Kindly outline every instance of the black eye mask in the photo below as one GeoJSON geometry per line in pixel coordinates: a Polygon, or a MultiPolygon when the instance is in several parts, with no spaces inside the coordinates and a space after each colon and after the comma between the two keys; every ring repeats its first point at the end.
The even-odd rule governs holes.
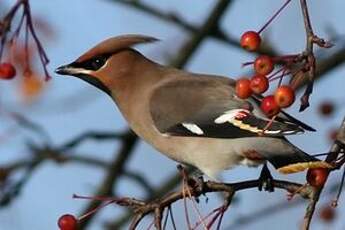
{"type": "Polygon", "coordinates": [[[77,62],[73,63],[73,67],[87,69],[85,70],[90,70],[95,71],[101,68],[105,64],[107,60],[107,59],[111,56],[106,54],[104,55],[100,55],[93,58],[79,63],[80,62],[77,62]]]}
{"type": "Polygon", "coordinates": [[[82,79],[92,85],[100,89],[105,92],[110,96],[111,96],[111,90],[104,85],[100,80],[95,77],[92,76],[85,73],[81,73],[77,71],[73,71],[76,69],[82,69],[87,70],[96,71],[101,68],[105,64],[107,60],[111,55],[100,55],[91,59],[81,62],[74,62],[64,66],[62,66],[56,69],[55,72],[61,75],[70,75],[75,76],[82,79]]]}

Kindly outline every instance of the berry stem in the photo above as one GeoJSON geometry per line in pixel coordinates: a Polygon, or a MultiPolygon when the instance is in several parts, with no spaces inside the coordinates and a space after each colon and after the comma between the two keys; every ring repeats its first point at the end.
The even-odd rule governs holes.
{"type": "Polygon", "coordinates": [[[342,192],[343,186],[344,186],[345,174],[345,169],[344,167],[343,172],[340,185],[335,199],[332,202],[332,206],[335,207],[338,205],[338,201],[342,192]]]}
{"type": "Polygon", "coordinates": [[[219,209],[216,213],[212,218],[208,224],[206,229],[211,229],[213,225],[220,216],[222,212],[222,209],[219,209]]]}
{"type": "Polygon", "coordinates": [[[260,135],[264,135],[267,130],[268,130],[275,120],[275,119],[277,116],[278,115],[274,115],[269,121],[266,125],[263,130],[260,134],[260,135]]]}
{"type": "Polygon", "coordinates": [[[269,80],[270,82],[274,81],[278,79],[282,79],[281,78],[289,75],[290,74],[292,73],[290,72],[285,72],[284,74],[273,78],[269,80]]]}
{"type": "Polygon", "coordinates": [[[20,20],[16,29],[13,34],[11,40],[10,38],[10,42],[18,38],[20,34],[22,26],[23,26],[25,17],[25,14],[22,14],[20,20]]]}
{"type": "Polygon", "coordinates": [[[48,71],[47,66],[49,63],[50,62],[46,53],[38,37],[34,28],[31,15],[31,11],[30,6],[28,2],[24,2],[24,13],[28,16],[26,17],[28,30],[29,30],[31,34],[34,41],[35,41],[41,63],[42,64],[45,75],[45,79],[47,82],[50,78],[49,72],[48,71]]]}
{"type": "Polygon", "coordinates": [[[90,200],[105,201],[117,201],[117,199],[113,197],[109,197],[97,196],[82,196],[74,194],[73,193],[73,198],[76,199],[85,199],[90,200]]]}
{"type": "Polygon", "coordinates": [[[286,68],[283,68],[283,69],[282,73],[279,77],[278,87],[281,86],[284,75],[285,77],[286,72],[286,68]]]}
{"type": "MultiPolygon", "coordinates": [[[[210,218],[213,214],[217,213],[223,206],[222,206],[220,207],[219,207],[213,210],[205,216],[203,217],[203,221],[205,221],[210,218]]],[[[198,221],[197,221],[195,225],[192,229],[193,230],[198,229],[196,228],[200,226],[202,222],[200,220],[198,221]]]]}
{"type": "Polygon", "coordinates": [[[99,210],[115,202],[115,200],[111,200],[106,202],[100,204],[100,205],[86,213],[78,218],[79,221],[81,221],[89,216],[93,214],[99,210]]]}
{"type": "Polygon", "coordinates": [[[272,57],[273,61],[276,62],[282,61],[289,62],[293,61],[301,55],[295,54],[290,54],[292,55],[287,55],[272,57]]]}
{"type": "Polygon", "coordinates": [[[253,65],[254,63],[254,61],[249,61],[251,62],[246,62],[242,63],[242,68],[249,65],[253,65]]]}
{"type": "Polygon", "coordinates": [[[311,154],[311,156],[317,157],[322,156],[326,156],[332,153],[337,153],[335,152],[327,152],[323,153],[311,154]]]}
{"type": "Polygon", "coordinates": [[[273,73],[269,76],[267,78],[271,81],[275,80],[276,78],[273,79],[274,75],[275,76],[284,70],[284,67],[280,68],[280,69],[273,73]]]}
{"type": "Polygon", "coordinates": [[[278,10],[264,25],[258,32],[259,34],[264,30],[267,28],[267,27],[279,14],[291,1],[292,0],[287,0],[278,10]]]}
{"type": "Polygon", "coordinates": [[[25,52],[25,57],[24,72],[24,76],[30,76],[26,73],[29,72],[31,72],[30,68],[29,51],[29,34],[28,19],[26,19],[25,34],[24,33],[25,37],[25,48],[24,46],[25,52]]]}

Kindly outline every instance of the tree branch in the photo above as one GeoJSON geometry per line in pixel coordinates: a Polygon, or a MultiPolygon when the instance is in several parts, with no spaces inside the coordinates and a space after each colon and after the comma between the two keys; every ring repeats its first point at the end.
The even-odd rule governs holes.
{"type": "Polygon", "coordinates": [[[231,0],[219,0],[209,15],[205,22],[197,33],[194,34],[191,40],[184,45],[180,50],[181,54],[176,59],[172,61],[172,66],[179,68],[185,65],[192,54],[201,43],[205,37],[206,37],[211,33],[213,29],[218,27],[220,21],[222,16],[226,11],[228,6],[234,1],[231,0]]]}
{"type": "MultiPolygon", "coordinates": [[[[147,202],[127,197],[123,198],[114,198],[113,200],[119,205],[128,207],[132,209],[134,213],[130,229],[135,229],[143,218],[150,213],[154,213],[156,217],[155,218],[156,226],[159,230],[160,223],[162,216],[161,214],[164,210],[169,208],[174,203],[180,200],[185,199],[185,194],[190,193],[192,197],[196,198],[200,196],[209,193],[220,192],[224,192],[229,195],[227,196],[229,200],[225,203],[229,205],[234,194],[239,191],[252,188],[258,188],[263,182],[260,179],[256,180],[250,180],[241,182],[233,183],[221,183],[210,181],[202,182],[202,184],[196,183],[192,186],[189,185],[182,188],[182,191],[173,192],[167,195],[162,198],[158,198],[152,201],[147,202]]],[[[305,186],[292,182],[281,180],[272,180],[275,188],[283,189],[291,193],[299,193],[302,197],[307,198],[312,198],[314,191],[310,186],[305,186]]]]}
{"type": "MultiPolygon", "coordinates": [[[[130,131],[126,135],[123,140],[122,146],[118,154],[109,166],[108,172],[103,181],[99,187],[97,193],[96,191],[96,196],[112,196],[113,192],[112,190],[118,180],[120,175],[122,174],[124,170],[126,165],[129,161],[130,156],[134,153],[133,149],[137,141],[137,137],[134,133],[130,131]]],[[[82,213],[86,213],[94,209],[98,206],[98,201],[92,200],[87,206],[82,213]]],[[[96,213],[90,216],[80,223],[80,228],[84,230],[96,215],[96,213]]]]}
{"type": "Polygon", "coordinates": [[[72,148],[78,145],[82,142],[88,139],[99,140],[112,140],[117,139],[122,140],[126,138],[128,134],[128,130],[127,132],[118,133],[112,132],[105,132],[89,131],[84,133],[83,133],[69,141],[60,147],[59,146],[59,151],[61,151],[62,152],[72,148]]]}
{"type": "MultiPolygon", "coordinates": [[[[184,20],[178,15],[171,12],[165,13],[158,9],[154,7],[144,3],[141,1],[116,0],[115,0],[110,1],[121,4],[135,9],[148,14],[161,20],[171,23],[173,23],[178,26],[190,33],[195,34],[203,28],[203,26],[196,26],[189,23],[184,20]]],[[[221,29],[219,25],[215,26],[207,35],[235,48],[243,50],[238,39],[237,38],[233,38],[221,29]]],[[[276,53],[270,46],[260,47],[257,53],[270,55],[271,56],[276,56],[276,53]]]]}

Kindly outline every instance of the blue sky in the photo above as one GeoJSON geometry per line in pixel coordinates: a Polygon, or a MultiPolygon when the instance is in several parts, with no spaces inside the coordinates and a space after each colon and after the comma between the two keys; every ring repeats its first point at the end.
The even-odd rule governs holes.
{"type": "MultiPolygon", "coordinates": [[[[158,22],[156,18],[105,0],[76,0],[72,1],[58,0],[52,1],[32,0],[32,12],[50,22],[57,35],[55,40],[47,42],[45,46],[51,61],[49,68],[51,72],[59,65],[69,63],[92,46],[108,37],[129,33],[138,33],[159,37],[163,42],[137,48],[146,55],[159,62],[165,57],[174,55],[176,48],[189,34],[169,23],[158,22]]],[[[78,213],[87,202],[70,199],[73,193],[87,195],[93,193],[104,174],[102,170],[74,164],[57,165],[51,162],[43,163],[32,177],[19,197],[8,208],[0,210],[0,230],[43,229],[56,229],[56,220],[63,213],[78,213]]],[[[110,99],[98,90],[75,78],[55,76],[53,73],[53,78],[47,85],[47,89],[42,99],[34,105],[22,108],[14,107],[33,120],[43,125],[52,137],[54,145],[58,145],[87,130],[97,130],[120,131],[125,129],[126,123],[110,99]]],[[[330,128],[339,124],[345,111],[344,107],[345,91],[340,88],[344,83],[345,68],[341,67],[329,74],[317,84],[312,99],[312,108],[302,114],[297,113],[297,105],[289,110],[298,117],[317,128],[318,132],[289,138],[307,152],[314,153],[326,152],[331,144],[325,137],[330,128]],[[340,107],[331,119],[325,120],[316,114],[316,105],[322,99],[335,99],[340,107]]],[[[213,39],[206,39],[188,64],[187,69],[191,71],[236,77],[246,73],[240,64],[254,57],[238,49],[230,47],[213,39]]],[[[250,29],[258,29],[283,1],[274,1],[264,0],[257,2],[243,0],[234,2],[229,13],[224,16],[221,27],[234,37],[238,38],[243,31],[250,29]]],[[[295,53],[304,48],[304,32],[297,0],[293,2],[265,33],[265,39],[272,41],[277,49],[286,53],[295,53]]],[[[129,168],[150,178],[153,184],[159,185],[164,178],[176,171],[174,162],[159,154],[142,141],[136,148],[136,153],[130,163],[129,168]]],[[[322,36],[326,35],[326,30],[330,25],[341,35],[345,34],[343,9],[345,9],[345,1],[311,1],[311,14],[315,31],[322,36]]],[[[215,2],[211,0],[167,1],[152,1],[146,1],[166,11],[176,12],[189,22],[200,25],[215,2]]],[[[285,199],[285,195],[282,191],[274,194],[259,193],[255,190],[240,193],[241,202],[227,216],[225,223],[245,214],[285,199]]],[[[280,230],[298,228],[298,218],[302,218],[305,206],[301,206],[278,213],[269,218],[247,226],[242,229],[263,229],[278,223],[280,230]]],[[[33,138],[30,133],[25,133],[0,146],[0,163],[28,156],[23,140],[27,137],[33,138]]],[[[118,146],[113,143],[97,143],[90,141],[77,148],[76,153],[87,154],[107,160],[112,159],[113,153],[118,146]]],[[[260,170],[239,167],[224,174],[224,181],[234,181],[257,177],[260,170]]],[[[117,190],[119,195],[139,196],[143,195],[134,184],[127,181],[121,181],[117,190]]],[[[122,210],[108,207],[92,225],[91,229],[101,229],[104,219],[115,216],[122,210]]],[[[0,84],[2,95],[9,95],[8,101],[17,105],[11,83],[0,84]]],[[[303,183],[305,174],[287,176],[303,183]]],[[[315,230],[326,227],[315,220],[315,230]]],[[[338,221],[331,229],[339,229],[344,226],[338,221]]]]}

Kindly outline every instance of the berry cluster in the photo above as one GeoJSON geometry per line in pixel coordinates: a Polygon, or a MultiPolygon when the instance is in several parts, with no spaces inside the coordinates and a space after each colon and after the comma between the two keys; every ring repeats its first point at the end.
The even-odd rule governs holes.
{"type": "MultiPolygon", "coordinates": [[[[276,79],[280,79],[279,86],[275,91],[273,95],[269,95],[263,98],[261,102],[261,109],[267,116],[272,117],[279,113],[282,108],[286,108],[292,105],[295,100],[295,93],[293,88],[289,85],[282,85],[282,77],[285,76],[284,70],[280,77],[276,77],[281,71],[271,74],[274,69],[275,62],[274,58],[267,55],[261,55],[256,58],[254,62],[245,64],[253,64],[255,72],[255,75],[249,79],[250,78],[242,78],[237,81],[236,86],[236,94],[239,98],[243,99],[247,99],[253,94],[261,95],[267,91],[269,87],[269,82],[276,79]]],[[[247,31],[242,35],[241,40],[241,46],[249,51],[257,51],[260,45],[261,39],[259,33],[252,31],[247,31]]],[[[281,57],[276,59],[282,59],[289,58],[291,57],[281,57]]]]}
{"type": "MultiPolygon", "coordinates": [[[[290,55],[279,57],[271,57],[267,55],[261,55],[256,58],[254,62],[245,63],[244,65],[248,65],[253,64],[255,72],[255,75],[250,79],[246,78],[242,78],[237,81],[236,88],[236,93],[239,98],[243,99],[247,99],[253,94],[261,95],[267,91],[269,87],[269,82],[279,79],[278,87],[273,95],[269,95],[263,98],[260,106],[263,112],[269,117],[273,117],[279,113],[282,108],[286,108],[292,105],[295,100],[295,96],[294,89],[289,85],[282,85],[282,81],[283,77],[290,74],[288,66],[298,59],[298,55],[290,55]],[[282,68],[274,73],[272,73],[277,62],[285,64],[282,68]]],[[[269,19],[258,32],[250,30],[242,34],[240,41],[240,45],[246,50],[252,52],[259,51],[262,40],[260,33],[264,31],[269,25],[282,11],[291,1],[287,0],[269,19]]]]}
{"type": "MultiPolygon", "coordinates": [[[[261,55],[252,62],[244,63],[244,65],[253,65],[255,75],[250,78],[241,78],[236,83],[236,94],[238,98],[246,99],[255,94],[260,96],[268,90],[270,82],[279,79],[278,85],[273,93],[262,98],[260,108],[265,114],[273,120],[282,108],[286,108],[292,105],[295,100],[295,94],[294,90],[298,84],[299,79],[299,75],[301,76],[308,72],[312,79],[315,69],[315,58],[312,51],[307,54],[302,52],[301,54],[280,56],[273,57],[266,55],[261,55]],[[293,75],[289,85],[282,85],[283,77],[289,75],[293,75]],[[274,73],[275,64],[280,64],[282,67],[274,73]],[[294,66],[296,70],[293,73],[294,66]]],[[[277,11],[259,31],[248,31],[242,34],[240,41],[241,47],[248,51],[253,52],[259,51],[262,40],[260,33],[265,29],[290,1],[287,0],[283,6],[277,11]]],[[[306,177],[308,184],[314,187],[319,188],[323,187],[327,180],[329,173],[329,169],[319,168],[310,168],[307,173],[306,177]]],[[[305,93],[301,99],[301,103],[300,112],[309,106],[308,98],[312,91],[312,80],[308,86],[305,93]]],[[[334,107],[329,102],[320,106],[319,110],[322,115],[328,116],[333,113],[334,107]]],[[[315,41],[313,41],[321,47],[328,48],[332,45],[323,40],[314,36],[315,41]]]]}
{"type": "Polygon", "coordinates": [[[49,60],[37,35],[30,8],[30,1],[16,1],[9,11],[0,19],[0,36],[1,40],[0,45],[0,79],[13,79],[16,74],[16,70],[12,64],[15,63],[19,70],[21,66],[23,70],[23,76],[29,76],[33,72],[31,58],[34,49],[36,50],[42,65],[46,81],[50,78],[47,67],[49,60]],[[23,54],[23,61],[20,63],[16,63],[20,60],[16,60],[18,52],[23,54]],[[20,52],[16,48],[20,44],[24,44],[20,52]],[[21,14],[21,20],[15,20],[17,14],[21,14]],[[36,47],[33,49],[30,47],[36,47]],[[4,57],[5,54],[8,57],[4,57]],[[6,58],[6,61],[2,60],[6,58]],[[20,32],[24,31],[24,33],[20,32]]]}
{"type": "MultiPolygon", "coordinates": [[[[281,108],[286,108],[292,105],[295,100],[295,95],[294,90],[297,86],[301,85],[304,79],[308,77],[308,84],[302,97],[301,98],[300,111],[302,111],[309,107],[309,97],[313,90],[313,83],[315,76],[316,63],[313,51],[313,43],[323,48],[328,48],[332,47],[332,44],[320,38],[313,34],[310,24],[305,24],[307,30],[312,32],[307,34],[308,45],[304,51],[298,54],[271,57],[267,55],[262,55],[256,58],[254,62],[245,63],[244,65],[253,65],[256,75],[262,75],[259,81],[259,77],[253,77],[250,81],[246,80],[240,79],[236,88],[237,97],[244,99],[250,97],[252,93],[261,94],[267,90],[268,82],[279,79],[278,87],[275,93],[266,97],[261,104],[261,108],[266,115],[273,118],[279,112],[281,108]],[[291,75],[290,84],[282,86],[283,77],[291,75]],[[271,72],[275,69],[275,64],[280,64],[282,67],[274,73],[271,72]]],[[[292,0],[286,0],[284,4],[280,7],[258,31],[249,30],[242,34],[240,41],[240,45],[246,50],[252,52],[257,52],[261,53],[260,47],[262,40],[260,35],[273,21],[292,0]]],[[[309,16],[303,10],[306,23],[309,21],[309,16]]]]}
{"type": "MultiPolygon", "coordinates": [[[[289,85],[282,85],[282,78],[286,75],[284,67],[280,70],[272,74],[276,60],[277,61],[290,64],[293,59],[298,59],[297,55],[292,55],[272,58],[272,57],[265,55],[261,55],[254,60],[256,61],[243,64],[248,65],[252,64],[254,67],[255,75],[249,79],[250,78],[242,78],[236,81],[236,96],[242,99],[246,99],[255,94],[260,95],[264,93],[268,90],[270,81],[279,79],[278,87],[272,95],[265,96],[261,101],[260,109],[269,117],[273,117],[280,112],[281,108],[286,108],[292,105],[295,100],[295,93],[293,88],[289,85]],[[277,77],[277,74],[282,71],[284,73],[277,77]]],[[[306,178],[309,184],[314,187],[323,187],[326,181],[329,173],[328,169],[320,168],[314,168],[308,170],[306,178]]],[[[259,33],[254,31],[247,31],[242,35],[240,43],[243,48],[249,51],[256,51],[259,49],[261,41],[262,40],[259,33]]],[[[323,104],[319,109],[321,114],[325,116],[331,114],[333,110],[333,106],[329,104],[323,104]]]]}

